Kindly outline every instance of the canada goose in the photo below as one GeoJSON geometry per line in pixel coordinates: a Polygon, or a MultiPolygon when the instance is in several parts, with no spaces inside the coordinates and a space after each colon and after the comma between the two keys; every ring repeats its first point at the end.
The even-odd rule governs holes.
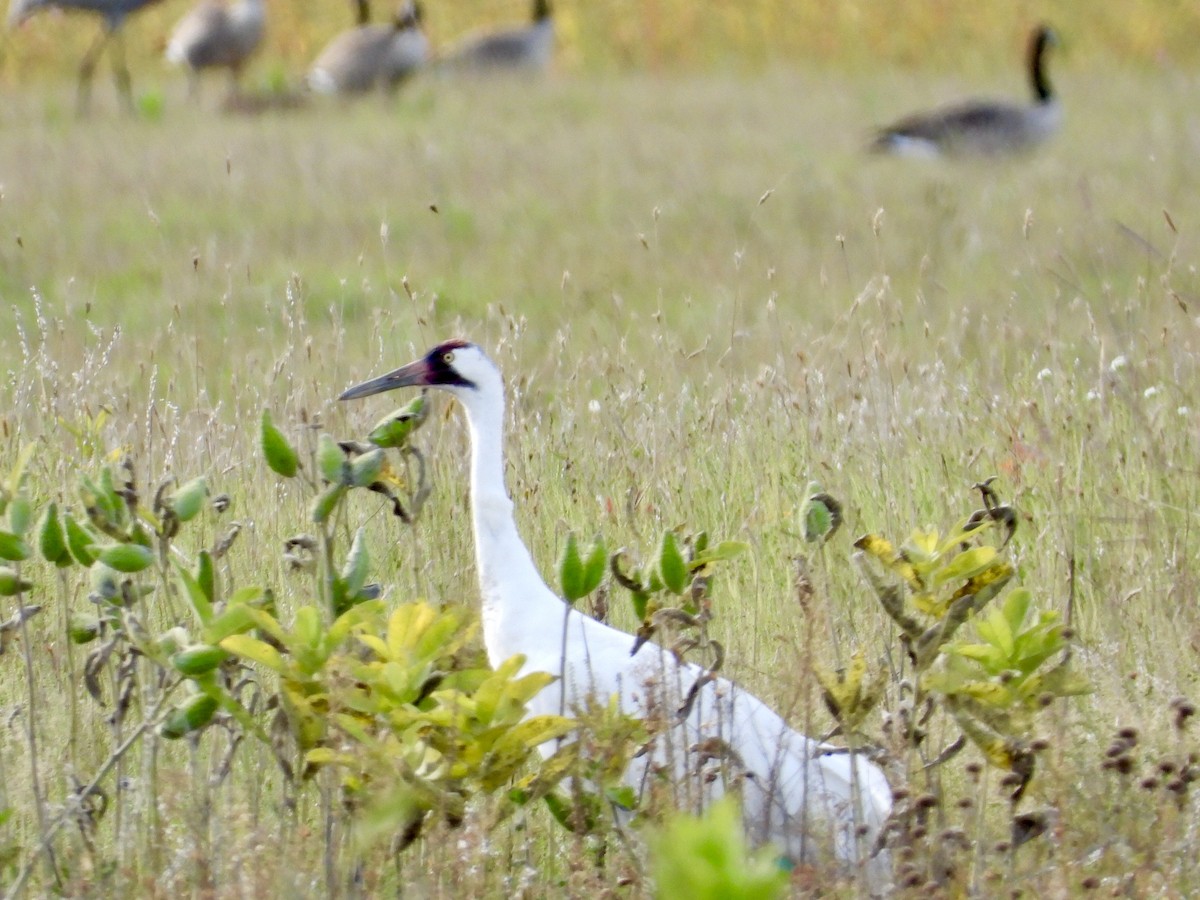
{"type": "Polygon", "coordinates": [[[404,6],[397,14],[393,23],[385,25],[363,25],[341,33],[328,44],[313,64],[307,76],[308,87],[320,93],[362,93],[382,85],[390,90],[415,72],[428,60],[429,42],[421,27],[421,9],[415,1],[404,6]]]}
{"type": "MultiPolygon", "coordinates": [[[[482,605],[483,639],[491,665],[497,666],[519,653],[524,659],[522,673],[548,672],[556,679],[528,702],[529,715],[574,713],[594,701],[604,705],[612,698],[623,713],[640,718],[653,717],[656,710],[681,710],[674,722],[628,765],[624,782],[638,791],[646,788],[651,768],[682,785],[692,784],[707,801],[719,797],[733,786],[705,766],[714,745],[723,747],[742,773],[740,792],[745,829],[757,844],[770,840],[794,862],[811,862],[827,846],[842,863],[865,866],[870,882],[881,887],[889,876],[887,855],[873,852],[892,809],[892,793],[884,773],[863,754],[846,753],[794,731],[777,713],[743,687],[678,657],[654,642],[635,643],[634,636],[611,627],[568,606],[544,583],[517,528],[504,476],[505,383],[497,367],[475,343],[452,339],[433,348],[421,359],[344,391],[339,399],[352,400],[407,386],[440,389],[451,393],[463,408],[470,437],[470,504],[482,605]]],[[[539,747],[544,756],[553,752],[553,743],[539,747]]]]}
{"type": "Polygon", "coordinates": [[[1057,37],[1050,27],[1043,25],[1033,31],[1029,42],[1028,65],[1035,101],[1029,105],[995,101],[970,101],[928,113],[906,117],[879,131],[871,146],[872,151],[912,157],[983,157],[1015,154],[1031,149],[1053,135],[1061,124],[1062,112],[1045,72],[1045,56],[1048,48],[1057,45],[1057,37]]]}
{"type": "Polygon", "coordinates": [[[439,69],[450,71],[485,71],[518,70],[541,71],[547,69],[552,59],[554,40],[554,28],[550,0],[533,0],[532,21],[527,25],[508,28],[467,36],[448,49],[443,55],[439,69]]]}
{"type": "Polygon", "coordinates": [[[129,109],[133,108],[131,81],[125,58],[121,28],[127,15],[160,0],[12,0],[7,21],[11,27],[19,24],[39,9],[48,7],[92,13],[101,16],[104,21],[103,31],[86,52],[80,66],[77,105],[81,113],[86,111],[90,102],[91,80],[100,55],[109,41],[113,39],[113,59],[114,75],[119,93],[129,109]]]}
{"type": "Polygon", "coordinates": [[[165,52],[166,59],[172,63],[189,66],[190,94],[197,93],[199,73],[206,68],[228,68],[235,88],[243,66],[262,41],[265,22],[265,10],[263,0],[238,0],[228,3],[218,0],[203,0],[179,21],[173,30],[165,52]]]}

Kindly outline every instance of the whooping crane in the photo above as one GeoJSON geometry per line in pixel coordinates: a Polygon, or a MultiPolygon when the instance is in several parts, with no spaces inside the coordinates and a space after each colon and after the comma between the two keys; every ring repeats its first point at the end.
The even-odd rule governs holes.
{"type": "MultiPolygon", "coordinates": [[[[406,386],[440,388],[455,396],[465,411],[471,441],[470,494],[478,576],[481,588],[483,637],[492,666],[520,653],[525,657],[522,673],[544,671],[557,679],[529,702],[529,714],[555,714],[583,709],[591,698],[603,703],[615,694],[623,711],[641,717],[682,709],[682,699],[706,671],[694,664],[681,662],[661,645],[647,641],[631,656],[635,638],[570,608],[544,583],[517,529],[504,477],[503,424],[506,411],[501,372],[476,344],[452,339],[433,348],[424,358],[346,390],[339,399],[347,401],[406,386]]],[[[624,779],[637,790],[645,786],[649,767],[665,772],[692,802],[715,799],[727,789],[723,778],[711,778],[714,747],[741,779],[744,825],[754,843],[772,841],[795,862],[834,855],[844,863],[864,863],[873,888],[888,883],[886,854],[869,857],[892,808],[892,792],[882,771],[861,755],[853,755],[802,736],[758,698],[725,678],[715,678],[701,688],[687,716],[663,731],[650,752],[632,760],[624,779]]],[[[553,742],[541,751],[553,752],[553,742]]]]}

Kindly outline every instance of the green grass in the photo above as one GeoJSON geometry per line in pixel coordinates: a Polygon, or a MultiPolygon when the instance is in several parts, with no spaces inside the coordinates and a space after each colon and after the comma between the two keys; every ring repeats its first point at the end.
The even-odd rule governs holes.
{"type": "MultiPolygon", "coordinates": [[[[770,71],[756,75],[572,77],[536,87],[419,85],[392,105],[376,101],[252,117],[222,117],[169,102],[160,122],[71,118],[68,87],[5,96],[0,108],[1,460],[32,443],[34,499],[78,505],[71,485],[85,454],[67,431],[110,409],[98,438],[106,452],[132,454],[147,497],[164,474],[207,475],[245,529],[223,567],[228,584],[272,584],[287,611],[310,590],[279,559],[284,538],[309,528],[306,496],[273,480],[257,456],[258,414],[267,405],[292,434],[362,434],[389,403],[335,404],[347,384],[407,361],[440,338],[465,333],[493,352],[510,380],[509,479],[524,537],[549,576],[568,527],[649,553],[662,529],[682,522],[753,546],[719,578],[715,634],[729,650],[727,670],[802,723],[828,727],[802,660],[810,628],[821,660],[832,665],[862,642],[876,658],[889,638],[889,626],[850,564],[850,538],[874,530],[900,539],[916,524],[947,524],[977,505],[969,485],[991,474],[1022,516],[1014,556],[1039,605],[1066,612],[1073,559],[1078,665],[1097,689],[1052,717],[1031,803],[1059,809],[1060,827],[1016,862],[1010,886],[1075,893],[1089,875],[1147,893],[1177,882],[1197,850],[1184,813],[1100,769],[1106,742],[1119,724],[1139,727],[1146,760],[1198,749],[1171,728],[1170,698],[1196,695],[1197,334],[1200,248],[1193,216],[1200,134],[1193,73],[1062,67],[1067,129],[1040,154],[1022,162],[942,168],[866,158],[860,151],[871,125],[961,92],[962,82],[886,73],[846,77],[835,92],[817,71],[770,71]],[[819,600],[805,621],[794,600],[791,557],[801,551],[794,516],[811,478],[846,504],[847,531],[813,562],[819,600]]],[[[73,829],[58,844],[74,894],[195,890],[208,877],[217,896],[324,892],[318,792],[301,790],[293,812],[268,750],[245,743],[230,781],[206,787],[218,740],[205,738],[194,758],[172,745],[160,748],[155,797],[136,793],[147,776],[133,757],[129,798],[100,822],[93,853],[73,829]],[[144,842],[146,803],[156,802],[164,829],[156,843],[144,842]]],[[[617,852],[605,870],[539,813],[488,835],[482,811],[460,831],[419,845],[400,864],[417,894],[504,895],[526,881],[534,894],[647,891],[636,852],[617,852]]],[[[415,531],[400,534],[376,504],[355,500],[349,525],[368,519],[388,598],[476,603],[461,424],[440,405],[419,441],[434,457],[435,493],[415,531]]],[[[44,612],[31,623],[42,775],[52,810],[62,805],[70,772],[92,774],[114,744],[61,636],[67,609],[87,608],[85,588],[57,594],[52,573],[30,564],[44,612]]],[[[0,835],[27,851],[38,840],[22,730],[13,724],[0,737],[0,804],[17,810],[0,835]]],[[[19,653],[0,656],[0,693],[9,709],[26,695],[19,653]]],[[[390,864],[372,856],[366,888],[394,889],[390,864]]],[[[226,522],[207,517],[198,540],[211,541],[226,522]]],[[[986,847],[1003,835],[997,818],[980,837],[986,847]]],[[[163,601],[156,626],[179,616],[163,601]]]]}

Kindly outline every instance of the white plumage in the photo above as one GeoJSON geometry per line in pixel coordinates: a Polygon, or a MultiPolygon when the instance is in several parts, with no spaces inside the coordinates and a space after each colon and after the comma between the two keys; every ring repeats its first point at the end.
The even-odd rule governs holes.
{"type": "MultiPolygon", "coordinates": [[[[471,437],[471,501],[485,646],[493,666],[519,653],[525,656],[523,672],[545,671],[559,677],[530,702],[531,714],[556,714],[581,709],[591,697],[603,702],[615,694],[623,711],[640,716],[678,710],[691,687],[705,672],[695,664],[683,664],[656,643],[646,643],[631,657],[634,637],[569,608],[544,582],[517,530],[504,479],[503,440],[504,394],[501,374],[479,347],[462,340],[437,345],[425,358],[345,391],[340,399],[358,398],[403,386],[434,386],[455,394],[465,411],[471,437]],[[565,654],[561,645],[566,616],[565,654]]],[[[795,861],[829,858],[829,849],[843,862],[865,862],[873,886],[887,883],[887,855],[867,859],[891,809],[891,790],[880,768],[862,758],[801,736],[760,700],[727,679],[716,679],[701,689],[688,717],[661,735],[652,753],[632,761],[624,780],[637,789],[643,788],[650,765],[672,774],[679,797],[711,801],[727,789],[721,777],[709,782],[700,773],[713,765],[708,753],[715,744],[729,748],[730,768],[744,770],[742,793],[745,828],[756,844],[771,840],[795,861]]]]}

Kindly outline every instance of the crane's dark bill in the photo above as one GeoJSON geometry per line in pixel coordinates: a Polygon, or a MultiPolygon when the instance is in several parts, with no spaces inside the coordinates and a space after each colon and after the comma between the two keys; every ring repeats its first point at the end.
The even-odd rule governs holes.
{"type": "Polygon", "coordinates": [[[356,399],[402,387],[414,386],[427,387],[475,387],[474,383],[460,375],[446,359],[447,355],[468,346],[467,342],[455,340],[445,342],[432,349],[425,357],[386,374],[351,387],[339,396],[339,400],[356,399]]]}

